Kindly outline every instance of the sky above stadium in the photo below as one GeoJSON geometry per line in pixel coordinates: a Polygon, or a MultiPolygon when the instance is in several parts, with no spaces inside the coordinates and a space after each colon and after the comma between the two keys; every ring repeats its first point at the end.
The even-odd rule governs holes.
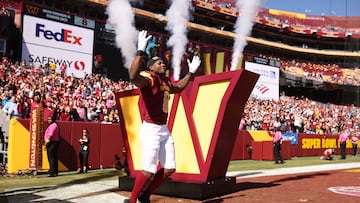
{"type": "Polygon", "coordinates": [[[293,12],[302,13],[310,15],[314,15],[337,16],[360,16],[360,0],[265,0],[263,7],[267,8],[280,10],[293,12]]]}

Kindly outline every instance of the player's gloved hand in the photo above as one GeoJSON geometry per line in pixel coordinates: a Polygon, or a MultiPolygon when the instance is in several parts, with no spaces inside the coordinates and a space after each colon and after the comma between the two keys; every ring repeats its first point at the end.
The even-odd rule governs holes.
{"type": "Polygon", "coordinates": [[[201,61],[199,56],[194,56],[191,62],[188,58],[187,61],[189,69],[189,72],[193,74],[195,73],[200,65],[201,61]]]}
{"type": "Polygon", "coordinates": [[[145,30],[143,30],[139,32],[138,37],[138,43],[137,50],[144,51],[145,51],[145,50],[147,46],[148,40],[153,36],[151,35],[147,36],[147,31],[145,30]]]}

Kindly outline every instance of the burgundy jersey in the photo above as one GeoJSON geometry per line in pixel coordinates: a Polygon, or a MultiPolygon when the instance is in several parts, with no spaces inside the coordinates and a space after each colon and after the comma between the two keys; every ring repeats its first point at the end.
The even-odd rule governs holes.
{"type": "Polygon", "coordinates": [[[140,89],[140,95],[138,104],[142,120],[151,123],[162,125],[167,123],[168,111],[168,104],[170,97],[170,93],[169,95],[171,83],[169,78],[160,76],[156,74],[151,71],[142,71],[140,74],[144,77],[150,79],[149,85],[144,87],[140,89]]]}
{"type": "Polygon", "coordinates": [[[32,101],[30,109],[31,111],[39,107],[43,107],[45,106],[41,103],[33,102],[32,101]]]}

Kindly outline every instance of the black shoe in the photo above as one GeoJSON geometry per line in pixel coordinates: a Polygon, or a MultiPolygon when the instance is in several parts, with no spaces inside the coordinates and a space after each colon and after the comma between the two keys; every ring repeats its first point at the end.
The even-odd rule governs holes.
{"type": "Polygon", "coordinates": [[[54,174],[48,174],[48,177],[56,177],[58,175],[54,174]]]}
{"type": "Polygon", "coordinates": [[[138,200],[142,203],[150,203],[150,196],[144,193],[142,193],[138,198],[138,200]]]}

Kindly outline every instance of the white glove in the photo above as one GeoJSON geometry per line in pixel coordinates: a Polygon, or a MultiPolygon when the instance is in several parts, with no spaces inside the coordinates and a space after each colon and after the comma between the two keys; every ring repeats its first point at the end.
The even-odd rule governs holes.
{"type": "Polygon", "coordinates": [[[147,31],[145,30],[143,30],[139,32],[138,37],[138,43],[137,50],[145,51],[145,50],[147,46],[148,41],[152,36],[153,35],[145,36],[147,35],[147,31]]]}
{"type": "Polygon", "coordinates": [[[195,73],[200,65],[201,61],[199,56],[194,56],[191,62],[189,61],[191,60],[187,59],[188,66],[189,68],[189,72],[191,73],[195,73]]]}

